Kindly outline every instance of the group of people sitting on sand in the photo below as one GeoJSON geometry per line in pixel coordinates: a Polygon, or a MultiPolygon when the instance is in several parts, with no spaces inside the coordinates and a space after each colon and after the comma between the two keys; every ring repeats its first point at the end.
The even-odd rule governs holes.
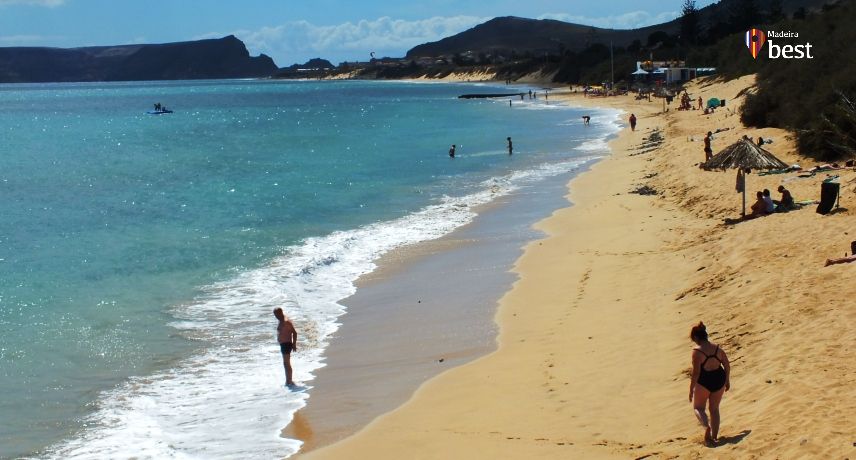
{"type": "Polygon", "coordinates": [[[786,212],[795,208],[795,202],[790,192],[782,184],[777,189],[781,196],[781,200],[772,200],[770,189],[766,189],[756,192],[756,200],[751,207],[751,214],[747,215],[746,218],[752,218],[764,216],[776,212],[786,212]]]}

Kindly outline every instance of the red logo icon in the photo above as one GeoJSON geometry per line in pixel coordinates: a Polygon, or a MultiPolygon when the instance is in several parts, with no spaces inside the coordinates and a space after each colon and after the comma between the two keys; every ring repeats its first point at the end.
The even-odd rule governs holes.
{"type": "Polygon", "coordinates": [[[749,49],[751,54],[752,54],[753,58],[757,58],[757,56],[766,41],[766,37],[763,31],[758,29],[752,28],[746,32],[746,45],[749,49]]]}

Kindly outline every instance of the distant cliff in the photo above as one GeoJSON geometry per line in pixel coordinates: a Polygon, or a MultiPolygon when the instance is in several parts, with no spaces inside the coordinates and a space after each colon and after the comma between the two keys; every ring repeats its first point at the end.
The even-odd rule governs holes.
{"type": "Polygon", "coordinates": [[[128,45],[64,49],[39,47],[14,47],[0,48],[0,83],[41,82],[124,81],[268,77],[279,70],[271,58],[263,54],[257,57],[251,57],[242,41],[231,35],[220,39],[145,45],[128,45]]]}
{"type": "Polygon", "coordinates": [[[407,52],[407,58],[442,56],[468,53],[477,54],[481,53],[505,55],[530,53],[544,55],[545,53],[562,54],[566,51],[579,51],[595,43],[607,43],[614,42],[615,46],[627,46],[634,40],[645,41],[652,32],[659,31],[675,34],[680,27],[677,21],[631,30],[606,29],[546,19],[540,20],[515,17],[498,17],[460,33],[437,41],[416,46],[407,52]]]}

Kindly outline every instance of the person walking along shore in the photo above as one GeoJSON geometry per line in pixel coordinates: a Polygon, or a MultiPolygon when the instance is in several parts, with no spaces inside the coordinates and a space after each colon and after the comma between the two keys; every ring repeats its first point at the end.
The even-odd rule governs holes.
{"type": "Polygon", "coordinates": [[[718,441],[720,422],[719,406],[725,392],[730,389],[730,364],[726,353],[716,344],[709,342],[704,322],[700,322],[691,329],[690,338],[697,346],[692,349],[692,371],[689,392],[689,399],[693,406],[694,412],[700,424],[705,428],[704,440],[707,445],[715,445],[718,441]],[[710,412],[709,420],[705,410],[706,404],[710,412]]]}

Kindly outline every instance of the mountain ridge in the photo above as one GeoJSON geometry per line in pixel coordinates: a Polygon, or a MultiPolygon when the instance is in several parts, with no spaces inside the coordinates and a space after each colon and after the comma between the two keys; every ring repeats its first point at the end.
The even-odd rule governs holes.
{"type": "Polygon", "coordinates": [[[539,53],[548,52],[555,53],[560,50],[578,51],[593,43],[613,42],[617,46],[626,46],[635,40],[645,41],[654,31],[676,32],[680,26],[677,20],[636,29],[609,29],[548,19],[531,19],[512,16],[494,18],[458,34],[433,42],[418,45],[407,52],[406,57],[412,58],[470,53],[494,53],[509,55],[513,52],[524,52],[539,53]]]}
{"type": "MultiPolygon", "coordinates": [[[[510,16],[505,16],[492,19],[457,34],[432,42],[417,45],[406,52],[406,57],[413,59],[471,53],[476,54],[483,53],[509,57],[529,53],[533,55],[554,54],[562,55],[565,51],[578,52],[592,44],[613,45],[617,47],[627,47],[637,40],[644,46],[655,32],[662,32],[676,37],[681,31],[681,17],[658,24],[631,29],[619,29],[603,28],[548,19],[533,19],[510,16]]],[[[696,32],[700,34],[746,12],[748,2],[744,0],[722,0],[698,9],[698,26],[696,32]]],[[[759,0],[753,2],[757,11],[770,11],[778,7],[785,14],[793,14],[799,10],[816,11],[828,3],[838,3],[839,0],[759,0]]]]}
{"type": "Polygon", "coordinates": [[[66,48],[36,47],[10,47],[0,48],[0,83],[85,82],[104,81],[165,80],[268,77],[276,72],[278,68],[272,59],[264,54],[254,57],[250,55],[243,42],[232,35],[223,38],[158,44],[144,44],[66,48]]]}

